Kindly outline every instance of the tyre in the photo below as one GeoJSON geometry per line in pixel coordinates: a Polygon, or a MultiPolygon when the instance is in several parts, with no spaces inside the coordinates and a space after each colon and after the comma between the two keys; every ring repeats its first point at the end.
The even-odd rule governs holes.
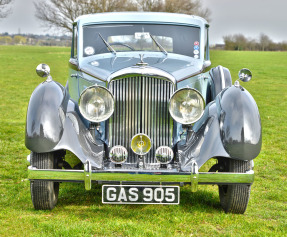
{"type": "MultiPolygon", "coordinates": [[[[250,195],[251,187],[251,185],[245,185],[242,184],[238,185],[219,185],[219,194],[220,202],[222,207],[226,213],[230,213],[243,214],[245,211],[247,207],[250,195]]],[[[225,160],[221,161],[224,168],[223,172],[245,173],[247,171],[252,169],[250,161],[245,161],[229,159],[223,159],[225,160]]]]}
{"type": "MultiPolygon", "coordinates": [[[[57,203],[59,190],[59,182],[47,181],[30,181],[30,189],[32,201],[33,205],[36,210],[50,210],[54,208],[57,203]]],[[[57,168],[57,164],[56,153],[51,152],[47,153],[39,153],[31,152],[31,165],[39,169],[55,169],[57,168]]]]}

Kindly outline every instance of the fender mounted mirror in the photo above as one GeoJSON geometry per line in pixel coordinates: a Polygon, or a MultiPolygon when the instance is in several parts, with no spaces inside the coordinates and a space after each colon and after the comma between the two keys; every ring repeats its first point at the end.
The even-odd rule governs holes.
{"type": "Polygon", "coordinates": [[[240,70],[238,74],[240,80],[244,82],[247,82],[251,80],[252,78],[252,74],[250,70],[246,68],[244,68],[240,70]]]}
{"type": "Polygon", "coordinates": [[[46,77],[50,75],[50,67],[46,64],[39,64],[36,69],[36,72],[39,77],[46,77]]]}

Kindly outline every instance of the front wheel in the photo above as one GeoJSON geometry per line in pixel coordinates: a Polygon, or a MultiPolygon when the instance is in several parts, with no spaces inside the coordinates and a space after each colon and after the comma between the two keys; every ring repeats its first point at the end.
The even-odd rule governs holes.
{"type": "MultiPolygon", "coordinates": [[[[232,213],[243,214],[245,211],[247,207],[250,195],[251,187],[251,185],[247,185],[242,184],[238,185],[219,185],[219,194],[220,202],[222,207],[226,213],[232,213]]],[[[228,159],[224,159],[219,161],[224,168],[223,172],[244,173],[247,171],[252,169],[251,165],[251,161],[247,161],[228,159]]]]}
{"type": "MultiPolygon", "coordinates": [[[[47,181],[31,181],[30,184],[30,189],[32,201],[33,205],[36,210],[50,210],[54,208],[57,203],[59,190],[59,182],[47,181]]],[[[39,153],[31,152],[31,165],[39,169],[56,169],[57,167],[57,163],[56,154],[55,152],[43,153],[39,153]]]]}

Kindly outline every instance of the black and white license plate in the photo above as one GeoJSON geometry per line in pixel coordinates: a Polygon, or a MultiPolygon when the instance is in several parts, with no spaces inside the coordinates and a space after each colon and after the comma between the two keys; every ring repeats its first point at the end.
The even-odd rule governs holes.
{"type": "Polygon", "coordinates": [[[102,185],[102,203],[117,204],[179,204],[180,196],[180,191],[178,186],[157,186],[149,185],[151,186],[135,185],[102,185]]]}

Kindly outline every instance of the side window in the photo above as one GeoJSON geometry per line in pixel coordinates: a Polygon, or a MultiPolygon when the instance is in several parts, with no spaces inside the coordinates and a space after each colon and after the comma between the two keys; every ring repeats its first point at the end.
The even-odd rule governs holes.
{"type": "Polygon", "coordinates": [[[72,55],[71,54],[72,58],[77,58],[77,40],[78,38],[77,25],[74,25],[73,28],[73,33],[72,48],[72,53],[71,51],[72,55]]]}

